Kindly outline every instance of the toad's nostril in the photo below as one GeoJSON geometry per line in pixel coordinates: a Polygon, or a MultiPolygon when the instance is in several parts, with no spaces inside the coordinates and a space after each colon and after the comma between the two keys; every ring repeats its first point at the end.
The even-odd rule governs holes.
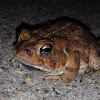
{"type": "Polygon", "coordinates": [[[30,51],[30,49],[25,49],[25,53],[29,53],[30,51]]]}

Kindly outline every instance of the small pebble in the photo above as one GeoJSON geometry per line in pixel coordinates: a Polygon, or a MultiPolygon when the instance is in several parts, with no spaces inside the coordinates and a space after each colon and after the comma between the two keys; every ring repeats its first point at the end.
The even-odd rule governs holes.
{"type": "Polygon", "coordinates": [[[9,63],[10,67],[14,67],[14,64],[11,62],[9,63]]]}
{"type": "Polygon", "coordinates": [[[95,87],[100,87],[100,85],[98,85],[95,87]]]}
{"type": "Polygon", "coordinates": [[[38,92],[41,91],[39,89],[35,89],[37,93],[38,92]]]}
{"type": "Polygon", "coordinates": [[[34,84],[31,82],[30,82],[26,82],[30,85],[34,84]]]}
{"type": "Polygon", "coordinates": [[[31,81],[31,77],[27,77],[26,79],[27,81],[31,81]]]}

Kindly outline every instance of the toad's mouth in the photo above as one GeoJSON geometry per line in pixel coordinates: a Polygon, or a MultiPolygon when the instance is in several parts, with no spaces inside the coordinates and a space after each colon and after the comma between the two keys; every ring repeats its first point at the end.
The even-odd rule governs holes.
{"type": "Polygon", "coordinates": [[[49,68],[45,68],[44,66],[32,64],[23,59],[21,59],[18,57],[14,58],[23,64],[27,65],[34,68],[47,72],[47,75],[60,75],[64,73],[65,73],[66,69],[68,65],[66,63],[64,67],[60,69],[56,69],[52,68],[51,69],[49,68]]]}

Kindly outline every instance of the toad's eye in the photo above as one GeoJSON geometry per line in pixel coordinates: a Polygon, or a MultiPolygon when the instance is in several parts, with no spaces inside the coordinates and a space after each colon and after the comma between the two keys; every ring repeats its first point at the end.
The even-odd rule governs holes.
{"type": "Polygon", "coordinates": [[[41,45],[40,52],[40,56],[45,58],[50,56],[52,52],[52,45],[50,44],[46,44],[42,46],[41,45]]]}

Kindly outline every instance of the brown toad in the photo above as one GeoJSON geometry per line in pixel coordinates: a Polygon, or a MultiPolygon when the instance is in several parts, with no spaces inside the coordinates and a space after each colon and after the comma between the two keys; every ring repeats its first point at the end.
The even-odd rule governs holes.
{"type": "Polygon", "coordinates": [[[42,24],[30,26],[31,25],[24,25],[26,26],[21,25],[19,30],[18,33],[19,36],[17,44],[15,45],[14,52],[16,57],[21,63],[37,68],[41,70],[46,71],[51,78],[55,77],[59,78],[63,81],[65,82],[69,82],[75,79],[78,74],[78,73],[82,73],[86,71],[88,67],[91,67],[95,69],[100,69],[100,46],[97,42],[94,37],[91,33],[90,30],[78,21],[72,19],[65,17],[67,18],[58,18],[53,21],[52,21],[42,24]]]}

